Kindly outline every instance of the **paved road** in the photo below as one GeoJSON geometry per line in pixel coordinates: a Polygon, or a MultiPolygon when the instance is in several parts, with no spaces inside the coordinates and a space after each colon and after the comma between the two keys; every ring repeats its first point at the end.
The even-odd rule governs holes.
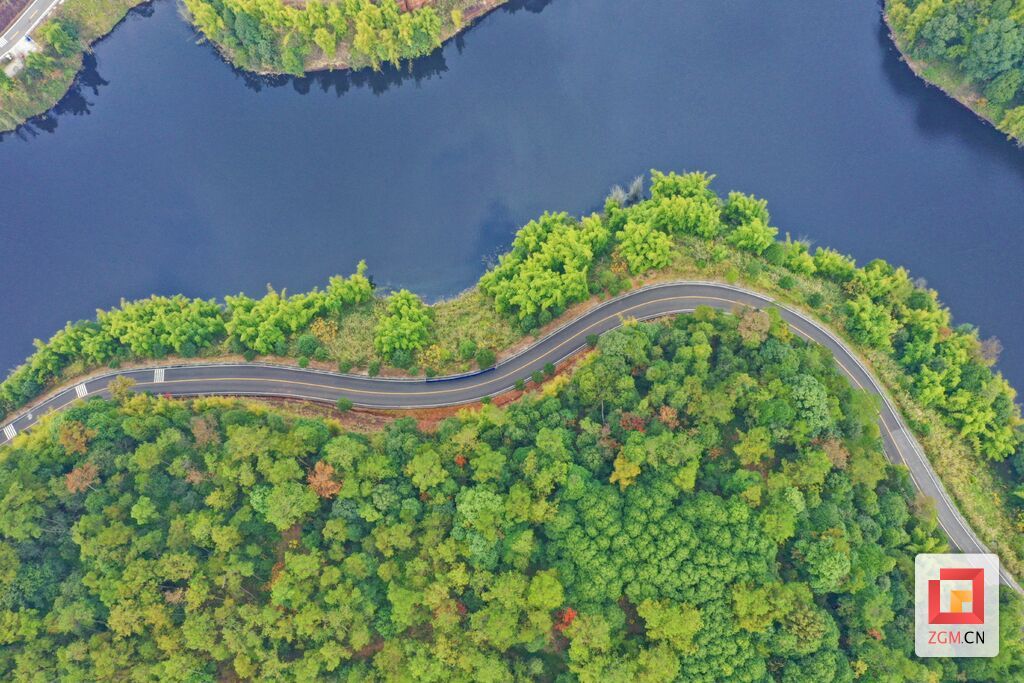
{"type": "MultiPolygon", "coordinates": [[[[824,326],[758,293],[725,284],[700,282],[677,282],[647,287],[608,301],[564,325],[515,356],[486,371],[427,380],[409,380],[372,378],[258,363],[185,365],[112,372],[56,393],[30,412],[20,415],[0,431],[0,445],[33,424],[42,414],[60,409],[83,397],[105,394],[108,382],[119,375],[134,379],[139,390],[179,396],[224,395],[290,397],[332,403],[344,395],[362,407],[401,409],[455,405],[502,393],[550,362],[556,363],[585,347],[587,335],[603,333],[619,326],[624,318],[643,319],[690,311],[701,305],[728,310],[740,305],[759,307],[774,304],[796,334],[829,348],[841,370],[855,387],[869,390],[882,398],[880,425],[886,453],[891,462],[906,465],[916,488],[936,501],[939,523],[955,548],[962,552],[990,553],[960,514],[917,442],[903,422],[889,396],[854,353],[824,326]]],[[[1019,584],[1003,569],[1002,581],[1024,595],[1019,584]]]]}
{"type": "Polygon", "coordinates": [[[4,57],[18,42],[35,28],[61,0],[34,0],[0,36],[0,58],[4,57]]]}

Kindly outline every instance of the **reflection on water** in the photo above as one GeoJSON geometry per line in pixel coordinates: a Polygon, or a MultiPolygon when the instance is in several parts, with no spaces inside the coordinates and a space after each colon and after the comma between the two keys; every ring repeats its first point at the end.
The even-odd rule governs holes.
{"type": "Polygon", "coordinates": [[[371,69],[322,71],[299,77],[287,75],[263,75],[231,67],[236,75],[249,89],[258,92],[268,89],[290,86],[296,93],[306,95],[314,89],[340,97],[353,89],[367,88],[377,95],[382,95],[390,89],[407,81],[418,83],[448,71],[443,51],[436,51],[430,55],[396,66],[389,63],[375,71],[371,69]]]}
{"type": "MultiPolygon", "coordinates": [[[[436,51],[429,55],[397,65],[385,63],[378,70],[364,69],[355,71],[347,69],[314,72],[301,77],[286,75],[262,75],[240,69],[225,61],[248,88],[258,92],[266,88],[277,88],[291,86],[298,94],[307,94],[315,88],[322,92],[332,92],[340,97],[353,89],[367,88],[376,95],[382,95],[390,89],[410,80],[417,84],[448,71],[443,51],[436,51]]],[[[497,10],[512,14],[521,11],[539,14],[554,0],[511,0],[497,10]]],[[[454,37],[454,42],[460,53],[465,44],[465,32],[454,37]]]]}
{"type": "MultiPolygon", "coordinates": [[[[315,88],[321,92],[333,92],[338,98],[353,89],[367,88],[376,95],[382,95],[390,89],[407,81],[418,83],[443,73],[447,70],[444,53],[439,50],[424,57],[397,65],[386,63],[379,70],[365,69],[355,71],[347,69],[315,72],[302,77],[287,75],[263,75],[240,69],[226,61],[212,44],[207,43],[212,53],[234,72],[247,88],[256,92],[271,88],[291,87],[298,94],[307,94],[315,88]]],[[[110,84],[97,72],[97,60],[92,51],[84,54],[82,67],[70,89],[52,109],[31,119],[15,131],[0,134],[0,143],[7,136],[31,137],[40,132],[52,133],[57,130],[60,115],[79,116],[89,114],[92,103],[88,98],[89,93],[95,96],[99,94],[99,88],[110,84]]],[[[498,10],[512,14],[521,11],[537,14],[543,11],[554,0],[511,0],[498,10]]],[[[125,19],[152,17],[155,10],[153,3],[131,9],[125,19]]],[[[464,33],[454,38],[460,53],[464,44],[464,33]]],[[[196,33],[197,41],[204,42],[201,35],[196,33]]]]}
{"type": "Polygon", "coordinates": [[[33,118],[13,131],[0,134],[0,143],[7,137],[16,136],[22,139],[28,139],[40,133],[52,133],[56,131],[61,117],[65,115],[78,116],[88,115],[93,104],[88,95],[99,96],[100,88],[110,84],[98,73],[96,56],[92,53],[86,53],[83,58],[83,65],[76,77],[72,87],[51,110],[33,118]]]}
{"type": "Polygon", "coordinates": [[[1024,187],[1024,154],[1019,147],[1007,140],[1004,134],[966,107],[954,101],[939,88],[929,85],[915,75],[891,41],[887,26],[880,21],[877,33],[877,40],[880,52],[886,56],[882,61],[882,71],[893,94],[903,102],[913,107],[916,132],[932,144],[947,141],[965,145],[974,150],[982,150],[990,161],[998,161],[999,173],[1018,177],[1024,187]]]}

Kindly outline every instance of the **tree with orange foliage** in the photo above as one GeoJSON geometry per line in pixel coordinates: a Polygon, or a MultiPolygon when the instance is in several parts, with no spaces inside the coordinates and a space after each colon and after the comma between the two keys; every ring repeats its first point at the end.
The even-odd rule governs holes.
{"type": "Polygon", "coordinates": [[[79,493],[91,487],[98,477],[98,467],[94,464],[90,462],[85,462],[72,470],[65,475],[66,486],[69,493],[79,493]]]}
{"type": "Polygon", "coordinates": [[[97,435],[97,431],[86,427],[82,422],[70,420],[66,420],[60,426],[58,440],[61,445],[69,455],[83,454],[87,452],[89,441],[97,435]]]}
{"type": "Polygon", "coordinates": [[[642,416],[632,413],[622,413],[620,421],[620,427],[625,430],[630,431],[644,432],[646,428],[646,421],[642,416]]]}
{"type": "Polygon", "coordinates": [[[191,423],[191,428],[195,442],[198,447],[202,448],[208,445],[215,445],[220,443],[220,436],[216,419],[211,415],[203,415],[192,418],[191,423]]]}
{"type": "Polygon", "coordinates": [[[555,623],[554,628],[557,631],[562,632],[571,625],[578,615],[577,611],[570,607],[566,607],[561,613],[557,622],[555,623]]]}
{"type": "Polygon", "coordinates": [[[675,430],[679,426],[680,422],[678,416],[678,410],[668,405],[664,405],[659,408],[658,418],[663,424],[671,430],[675,430]]]}
{"type": "Polygon", "coordinates": [[[329,499],[337,495],[341,488],[341,484],[334,479],[335,469],[332,465],[321,460],[317,462],[312,471],[308,473],[307,480],[310,486],[315,493],[322,498],[329,499]]]}

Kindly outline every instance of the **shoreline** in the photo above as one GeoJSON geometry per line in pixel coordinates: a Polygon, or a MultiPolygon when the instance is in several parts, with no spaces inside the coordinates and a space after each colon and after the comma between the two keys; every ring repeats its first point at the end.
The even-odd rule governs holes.
{"type": "MultiPolygon", "coordinates": [[[[201,42],[209,44],[228,66],[239,71],[266,77],[294,77],[298,78],[328,72],[342,72],[349,71],[353,73],[372,68],[371,66],[353,66],[343,59],[329,60],[321,55],[306,65],[302,76],[272,69],[253,69],[239,66],[223,45],[204,35],[196,26],[187,8],[182,6],[184,20],[189,23],[201,38],[201,42]]],[[[495,10],[508,3],[510,0],[481,0],[470,5],[471,9],[464,17],[464,22],[461,27],[445,31],[440,37],[440,43],[434,51],[442,49],[448,42],[471,28],[479,21],[495,10]]]]}
{"type": "MultiPolygon", "coordinates": [[[[971,112],[984,124],[989,126],[1020,147],[1024,147],[1024,138],[1016,137],[1000,129],[998,123],[973,104],[972,100],[964,95],[953,92],[942,85],[926,77],[923,73],[929,64],[916,60],[909,55],[908,51],[904,49],[890,21],[889,15],[883,4],[882,13],[882,18],[887,30],[889,40],[898,53],[900,60],[909,68],[913,75],[930,87],[936,88],[946,96],[971,112]]],[[[976,92],[971,91],[974,96],[978,96],[976,92]]]]}
{"type": "MultiPolygon", "coordinates": [[[[1004,563],[1016,574],[1024,573],[1024,563],[1015,545],[1004,498],[1010,495],[1009,482],[1000,478],[988,459],[972,449],[934,407],[925,406],[909,392],[906,372],[886,351],[867,347],[853,339],[843,317],[842,299],[836,284],[823,281],[818,275],[798,275],[791,284],[783,284],[787,277],[794,280],[793,272],[784,265],[772,265],[761,256],[743,256],[738,250],[719,263],[700,264],[690,258],[698,255],[701,238],[681,238],[676,245],[676,257],[668,266],[631,277],[621,292],[631,292],[666,281],[684,280],[736,285],[757,291],[833,330],[837,337],[855,352],[888,393],[910,432],[915,435],[957,507],[987,545],[1004,556],[1004,563]],[[755,260],[760,264],[757,274],[749,271],[745,265],[755,260]],[[810,297],[815,293],[826,297],[816,305],[810,297]]],[[[493,338],[506,340],[491,345],[499,362],[511,358],[569,321],[617,297],[596,289],[585,299],[570,306],[541,327],[528,332],[511,328],[493,338]]],[[[450,299],[441,300],[429,306],[435,313],[435,332],[445,336],[454,336],[468,324],[462,316],[451,317],[452,309],[474,311],[475,301],[483,296],[477,285],[450,299]]],[[[187,359],[170,355],[160,358],[134,359],[119,363],[118,369],[219,364],[240,360],[238,354],[225,353],[222,341],[207,354],[187,359]]],[[[3,421],[34,410],[51,396],[87,378],[110,374],[110,367],[74,367],[26,404],[9,412],[3,421]]],[[[376,374],[362,371],[363,364],[340,372],[329,363],[309,358],[305,367],[298,357],[263,354],[251,364],[306,368],[315,372],[366,378],[376,374]]],[[[418,364],[415,375],[383,364],[380,379],[421,382],[435,376],[423,374],[425,364],[418,364]]],[[[456,359],[438,370],[439,376],[472,372],[476,365],[472,360],[462,368],[456,359]]],[[[379,296],[369,305],[370,311],[352,310],[345,318],[365,317],[384,304],[379,296]]],[[[336,333],[347,341],[346,347],[360,342],[344,324],[336,333]]],[[[496,314],[474,323],[501,323],[502,317],[496,314]]]]}
{"type": "MultiPolygon", "coordinates": [[[[59,96],[55,96],[50,92],[39,92],[26,104],[32,113],[7,113],[0,104],[0,135],[15,132],[34,121],[44,118],[61,103],[75,87],[82,73],[85,55],[93,52],[94,47],[113,33],[132,13],[152,6],[153,0],[138,0],[128,6],[115,23],[95,37],[88,38],[81,52],[69,57],[62,68],[68,71],[73,67],[74,72],[67,84],[61,87],[59,96]]],[[[223,45],[207,37],[199,30],[186,7],[179,5],[178,12],[182,20],[187,22],[201,41],[210,44],[218,56],[231,68],[243,72],[266,77],[293,76],[299,78],[325,72],[356,72],[372,68],[368,66],[351,66],[347,61],[348,50],[339,50],[339,57],[345,56],[335,61],[325,60],[322,54],[308,63],[302,76],[271,69],[249,69],[239,66],[223,45]]],[[[464,32],[495,10],[506,4],[510,0],[481,0],[469,4],[461,27],[448,29],[442,33],[438,47],[429,54],[444,47],[446,43],[464,32]]],[[[61,3],[41,26],[67,14],[67,5],[61,3]]]]}
{"type": "MultiPolygon", "coordinates": [[[[22,127],[46,116],[62,102],[75,87],[83,71],[85,56],[93,52],[93,48],[109,36],[135,12],[151,6],[154,0],[136,0],[127,6],[114,23],[94,37],[86,37],[82,50],[74,55],[67,57],[68,61],[63,68],[68,71],[73,65],[74,71],[66,85],[60,88],[60,94],[54,98],[45,92],[38,93],[39,98],[32,98],[28,104],[34,112],[29,114],[9,114],[0,107],[0,136],[17,131],[22,127]]],[[[61,3],[44,22],[40,23],[35,30],[55,20],[64,17],[69,10],[67,3],[61,3]]]]}

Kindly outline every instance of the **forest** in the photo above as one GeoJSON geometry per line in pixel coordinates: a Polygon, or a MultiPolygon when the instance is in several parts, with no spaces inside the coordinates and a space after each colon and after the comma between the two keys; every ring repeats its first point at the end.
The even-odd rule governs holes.
{"type": "MultiPolygon", "coordinates": [[[[306,71],[309,58],[315,53],[330,66],[342,49],[347,53],[342,60],[343,66],[379,68],[384,61],[398,65],[400,61],[425,55],[440,46],[444,19],[431,5],[407,12],[394,0],[310,0],[300,3],[287,3],[282,0],[183,0],[196,27],[221,48],[240,67],[257,71],[272,71],[301,75],[306,71]]],[[[458,24],[461,16],[456,9],[446,20],[458,24]]]]}
{"type": "Polygon", "coordinates": [[[704,309],[660,322],[633,324],[604,336],[576,372],[502,409],[488,404],[442,421],[434,433],[422,433],[411,419],[397,420],[381,432],[357,435],[330,421],[293,416],[229,399],[170,400],[116,387],[111,400],[93,398],[51,418],[0,451],[0,674],[6,680],[265,680],[570,681],[1008,681],[1024,676],[1021,602],[1002,596],[1003,647],[997,659],[916,659],[913,655],[911,596],[914,553],[944,549],[932,509],[915,495],[905,470],[889,465],[882,454],[873,399],[849,388],[824,348],[794,339],[778,315],[746,309],[733,315],[704,309]]]}
{"type": "Polygon", "coordinates": [[[924,76],[950,92],[958,93],[965,84],[972,92],[967,103],[977,109],[1011,137],[1024,142],[1024,3],[1020,0],[886,0],[885,6],[890,25],[901,48],[913,59],[925,64],[924,76]]]}
{"type": "Polygon", "coordinates": [[[998,547],[1009,567],[1024,566],[1024,434],[1015,391],[995,369],[999,342],[981,339],[973,325],[955,323],[937,295],[903,269],[877,259],[859,267],[853,259],[824,246],[811,251],[804,242],[780,237],[764,199],[735,191],[720,197],[711,187],[713,175],[697,172],[678,174],[653,171],[647,193],[639,182],[629,191],[615,188],[601,211],[578,219],[566,213],[548,213],[526,224],[514,237],[511,248],[480,280],[477,290],[430,307],[408,290],[377,297],[364,262],[351,277],[333,276],[323,290],[294,294],[270,289],[261,299],[239,294],[221,302],[157,296],[98,313],[98,318],[66,325],[0,384],[0,414],[12,413],[58,382],[95,368],[168,357],[292,357],[302,366],[377,374],[387,365],[413,375],[433,375],[490,367],[499,352],[539,333],[575,304],[615,295],[655,278],[709,278],[743,283],[806,309],[846,336],[872,363],[890,387],[906,393],[911,425],[926,445],[933,460],[947,453],[951,464],[937,468],[987,542],[998,547]]]}
{"type": "Polygon", "coordinates": [[[1022,437],[1015,431],[1021,419],[1013,390],[999,374],[993,374],[975,330],[966,325],[954,330],[948,310],[941,306],[934,291],[915,286],[906,270],[876,260],[859,269],[853,260],[828,248],[818,248],[812,256],[804,242],[788,240],[779,243],[764,200],[732,191],[724,201],[709,187],[713,177],[705,173],[666,174],[654,171],[649,199],[635,202],[613,197],[608,199],[603,216],[593,215],[577,221],[566,214],[548,214],[528,224],[517,235],[510,251],[480,281],[480,290],[493,297],[497,311],[517,318],[525,331],[556,318],[568,305],[590,297],[591,272],[600,269],[599,257],[608,256],[612,266],[597,279],[625,272],[635,275],[666,267],[672,260],[676,236],[692,236],[754,254],[795,274],[813,275],[839,285],[847,298],[842,306],[844,327],[856,343],[888,352],[909,374],[914,396],[925,405],[936,407],[972,446],[991,460],[1002,460],[1017,451],[1022,437]]]}

